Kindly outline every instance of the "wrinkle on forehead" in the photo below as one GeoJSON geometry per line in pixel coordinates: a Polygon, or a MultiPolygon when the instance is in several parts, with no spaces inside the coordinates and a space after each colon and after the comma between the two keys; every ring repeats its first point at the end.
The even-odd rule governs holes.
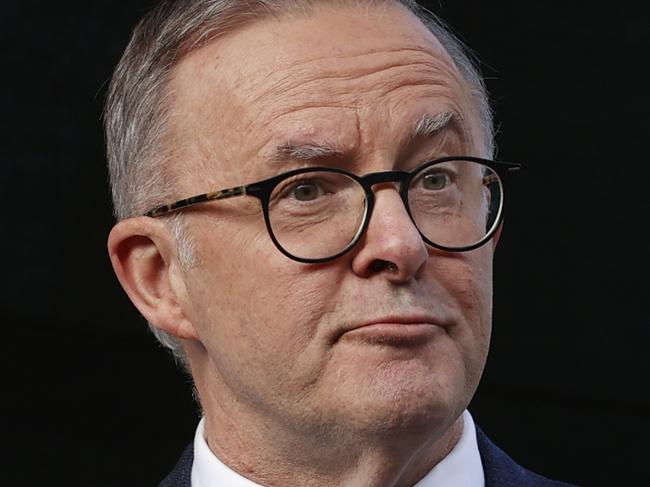
{"type": "Polygon", "coordinates": [[[271,126],[287,115],[295,116],[302,111],[306,120],[308,110],[337,108],[358,114],[373,108],[379,101],[390,111],[398,108],[401,103],[417,98],[436,97],[446,101],[449,109],[458,113],[460,119],[469,118],[464,107],[471,105],[463,79],[453,65],[443,57],[435,57],[428,49],[399,47],[385,50],[372,50],[367,52],[323,58],[316,62],[312,58],[300,63],[296,62],[276,71],[257,78],[239,92],[244,94],[246,106],[254,107],[255,115],[251,120],[252,125],[259,123],[271,126]]]}
{"type": "Polygon", "coordinates": [[[342,131],[341,125],[355,124],[356,140],[338,141],[346,145],[360,145],[369,131],[361,119],[372,111],[382,109],[388,117],[400,109],[400,104],[428,97],[438,99],[445,110],[457,112],[461,119],[471,118],[466,111],[472,105],[470,91],[448,55],[431,33],[410,14],[389,8],[395,16],[372,17],[374,13],[344,17],[343,25],[328,23],[327,12],[316,11],[311,18],[299,19],[283,17],[261,20],[214,41],[185,58],[176,69],[172,87],[177,94],[178,116],[176,122],[180,144],[203,146],[196,154],[221,154],[221,161],[249,161],[259,154],[273,136],[293,142],[294,136],[310,132],[342,131]],[[338,126],[330,122],[339,119],[338,126]]]}
{"type": "MultiPolygon", "coordinates": [[[[238,77],[236,89],[243,80],[247,84],[245,92],[272,95],[282,94],[301,85],[308,89],[329,82],[340,83],[366,78],[368,83],[390,70],[412,70],[415,78],[422,70],[440,71],[441,76],[453,78],[455,83],[461,85],[465,82],[450,57],[439,42],[425,26],[411,14],[397,9],[386,9],[392,12],[392,16],[370,12],[361,15],[345,15],[335,19],[336,25],[333,32],[322,27],[327,24],[327,12],[319,12],[312,17],[297,20],[286,16],[250,26],[251,32],[242,32],[229,43],[223,45],[223,64],[236,71],[241,67],[246,71],[238,77]],[[253,63],[241,63],[240,49],[253,54],[253,63]],[[389,21],[389,25],[382,25],[381,20],[389,21]],[[299,25],[286,25],[294,21],[299,25]]],[[[245,101],[255,103],[259,98],[251,97],[245,101]]]]}
{"type": "Polygon", "coordinates": [[[372,11],[362,5],[339,6],[323,4],[312,8],[309,16],[295,16],[288,13],[256,20],[232,32],[193,52],[180,62],[176,69],[175,77],[192,81],[195,86],[198,79],[212,82],[204,85],[220,86],[223,91],[244,91],[249,93],[268,84],[273,78],[279,88],[298,82],[316,72],[321,79],[347,77],[351,79],[390,67],[390,63],[405,64],[435,62],[438,68],[456,76],[456,69],[450,57],[436,38],[412,13],[405,11],[403,7],[389,3],[373,6],[372,11]]]}
{"type": "Polygon", "coordinates": [[[322,60],[317,63],[313,61],[294,65],[259,78],[251,84],[248,93],[257,93],[246,100],[250,103],[258,103],[268,99],[278,100],[285,96],[289,101],[292,95],[300,93],[309,95],[313,102],[326,104],[335,101],[340,105],[357,107],[359,98],[373,92],[380,97],[401,86],[417,85],[444,86],[451,81],[460,88],[462,81],[454,68],[423,51],[401,49],[387,52],[375,52],[351,57],[336,57],[322,60]],[[322,89],[325,100],[317,99],[322,89]]]}

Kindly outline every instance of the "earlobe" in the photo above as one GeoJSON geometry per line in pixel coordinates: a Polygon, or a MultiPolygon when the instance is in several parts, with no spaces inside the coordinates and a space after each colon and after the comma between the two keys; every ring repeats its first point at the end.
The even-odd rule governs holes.
{"type": "Polygon", "coordinates": [[[185,312],[185,308],[188,304],[187,296],[183,279],[179,275],[179,267],[176,256],[174,240],[163,222],[144,217],[139,217],[120,221],[111,230],[108,240],[108,251],[112,265],[120,283],[131,300],[141,313],[150,323],[179,338],[192,340],[197,339],[195,327],[185,312]]]}

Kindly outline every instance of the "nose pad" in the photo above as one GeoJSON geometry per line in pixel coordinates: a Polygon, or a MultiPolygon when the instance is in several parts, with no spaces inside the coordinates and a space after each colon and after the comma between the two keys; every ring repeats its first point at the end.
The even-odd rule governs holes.
{"type": "Polygon", "coordinates": [[[408,280],[415,276],[428,258],[428,249],[417,228],[412,220],[398,191],[395,183],[382,183],[374,186],[374,204],[366,232],[360,244],[360,248],[353,258],[352,266],[355,273],[365,277],[384,272],[391,280],[398,281],[408,280]]]}

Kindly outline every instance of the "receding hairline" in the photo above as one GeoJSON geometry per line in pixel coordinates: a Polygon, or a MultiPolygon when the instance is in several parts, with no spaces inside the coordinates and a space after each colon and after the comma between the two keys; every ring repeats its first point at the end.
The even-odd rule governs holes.
{"type": "Polygon", "coordinates": [[[307,16],[317,8],[370,10],[384,12],[397,9],[417,21],[424,35],[435,42],[450,59],[452,64],[477,96],[476,105],[483,128],[486,152],[492,152],[491,114],[484,85],[470,54],[440,19],[412,0],[250,0],[245,2],[179,1],[166,0],[160,3],[138,24],[122,59],[119,64],[107,97],[105,121],[111,181],[117,218],[123,218],[135,215],[145,210],[142,206],[160,203],[165,191],[161,190],[147,197],[133,185],[132,172],[141,180],[151,178],[150,169],[134,170],[128,167],[143,165],[133,161],[144,159],[158,160],[157,179],[166,177],[163,173],[170,159],[172,146],[166,126],[172,114],[173,94],[170,89],[171,80],[177,67],[189,54],[220,37],[236,32],[242,26],[262,21],[270,17],[278,18],[288,14],[296,17],[307,16]],[[136,115],[132,108],[144,106],[144,115],[136,115]]]}
{"type": "MultiPolygon", "coordinates": [[[[191,61],[192,55],[205,48],[209,48],[222,39],[234,38],[245,29],[253,29],[260,24],[271,21],[284,22],[293,19],[309,19],[318,10],[331,11],[350,10],[359,12],[363,14],[378,13],[389,14],[396,10],[402,13],[404,18],[415,23],[418,27],[418,34],[423,41],[419,47],[424,49],[431,48],[438,54],[443,54],[445,59],[458,73],[463,82],[468,82],[461,72],[448,51],[427,25],[408,6],[411,0],[325,0],[321,1],[307,0],[288,0],[284,2],[275,2],[277,9],[269,10],[258,7],[248,17],[238,17],[226,26],[222,25],[215,32],[209,24],[200,26],[179,45],[178,53],[165,78],[165,89],[170,96],[167,100],[170,106],[166,118],[167,122],[171,122],[174,118],[174,104],[178,101],[174,98],[180,92],[172,87],[180,87],[177,83],[182,66],[187,66],[191,61]]],[[[360,50],[356,55],[367,55],[367,51],[360,50]]],[[[318,62],[319,58],[313,58],[310,62],[318,62]]]]}
{"type": "MultiPolygon", "coordinates": [[[[285,5],[273,11],[259,9],[244,18],[237,18],[226,26],[222,25],[217,32],[208,24],[198,27],[180,46],[167,80],[169,82],[180,65],[195,52],[224,38],[235,37],[245,29],[253,29],[260,24],[274,21],[279,23],[292,20],[311,19],[316,11],[335,12],[342,10],[356,11],[365,15],[381,13],[391,14],[397,11],[403,14],[404,20],[415,22],[412,26],[417,26],[417,33],[412,29],[413,36],[409,36],[414,45],[424,50],[431,49],[437,54],[442,54],[445,60],[453,66],[465,81],[465,77],[455,62],[452,55],[427,24],[420,18],[400,0],[327,0],[323,1],[305,0],[287,0],[285,5]],[[290,8],[293,3],[300,7],[295,9],[290,8]],[[418,37],[424,42],[415,42],[418,37]]],[[[356,54],[363,55],[369,53],[361,50],[356,54]]],[[[319,58],[313,58],[312,62],[318,62],[319,58]]]]}
{"type": "Polygon", "coordinates": [[[273,7],[256,5],[251,2],[247,2],[250,10],[247,14],[235,16],[214,31],[209,22],[199,26],[180,44],[175,65],[187,55],[221,37],[236,34],[238,29],[271,19],[280,21],[286,18],[308,18],[316,10],[321,9],[326,10],[355,9],[363,13],[382,11],[387,12],[393,8],[397,9],[410,16],[423,27],[423,32],[427,33],[435,39],[435,36],[427,26],[415,13],[411,8],[418,5],[416,1],[405,0],[285,0],[272,2],[273,7]]]}
{"type": "MultiPolygon", "coordinates": [[[[358,0],[352,3],[339,0],[325,3],[313,3],[297,12],[292,10],[276,12],[251,19],[247,22],[238,24],[237,28],[231,29],[222,35],[210,38],[204,37],[201,45],[194,42],[191,50],[185,50],[183,58],[178,59],[169,76],[168,85],[177,87],[173,92],[180,94],[188,84],[183,82],[193,79],[190,77],[203,70],[203,63],[193,64],[193,54],[204,49],[210,49],[208,56],[213,56],[219,50],[218,43],[227,38],[234,42],[234,52],[243,47],[237,45],[237,37],[243,29],[254,29],[266,22],[289,22],[293,19],[311,19],[322,10],[336,12],[343,10],[357,11],[364,15],[373,5],[380,9],[380,15],[391,14],[396,10],[403,14],[400,23],[406,22],[419,26],[417,32],[405,37],[406,41],[413,44],[411,49],[416,48],[435,53],[436,57],[441,55],[444,61],[456,75],[464,90],[469,90],[469,82],[463,75],[445,47],[417,15],[396,0],[358,0]],[[183,71],[183,80],[176,78],[183,71]],[[184,73],[184,67],[191,67],[184,73]]],[[[316,157],[316,152],[321,158],[325,152],[330,156],[341,155],[342,151],[336,147],[314,144],[303,145],[287,143],[284,147],[280,145],[269,159],[279,159],[283,156],[291,155],[297,159],[310,159],[316,157]]],[[[417,135],[426,135],[427,127],[430,132],[438,131],[433,126],[441,121],[444,126],[450,122],[458,123],[459,115],[447,112],[430,116],[418,121],[417,125],[419,132],[410,134],[411,138],[417,135]]],[[[373,47],[369,50],[360,49],[346,56],[353,60],[354,57],[383,52],[373,47]]],[[[182,123],[183,118],[175,118],[173,109],[169,117],[172,132],[177,121],[182,123]]],[[[327,59],[332,57],[318,58],[306,53],[305,58],[308,63],[317,63],[322,59],[327,59]]],[[[221,59],[214,64],[222,64],[225,70],[229,70],[232,63],[221,59]]],[[[403,31],[410,32],[405,27],[400,27],[403,31]]],[[[291,63],[302,62],[291,59],[291,63]]],[[[225,89],[221,96],[227,96],[225,89]]],[[[224,46],[225,50],[229,50],[229,46],[224,46]]],[[[179,100],[169,100],[173,103],[179,100]]],[[[473,112],[475,107],[470,108],[473,112]]]]}

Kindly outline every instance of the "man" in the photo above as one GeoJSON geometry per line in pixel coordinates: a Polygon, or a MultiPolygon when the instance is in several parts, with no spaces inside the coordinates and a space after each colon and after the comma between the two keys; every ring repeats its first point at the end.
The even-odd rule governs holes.
{"type": "Polygon", "coordinates": [[[139,24],[112,81],[106,112],[107,144],[117,222],[108,239],[109,255],[122,286],[161,339],[191,371],[203,413],[194,441],[162,486],[406,486],[559,485],[520,468],[476,429],[466,409],[480,380],[488,349],[491,324],[492,256],[499,236],[503,196],[502,176],[518,166],[488,161],[493,149],[490,114],[482,82],[458,43],[432,18],[428,18],[410,1],[181,0],[163,2],[139,24]]]}

